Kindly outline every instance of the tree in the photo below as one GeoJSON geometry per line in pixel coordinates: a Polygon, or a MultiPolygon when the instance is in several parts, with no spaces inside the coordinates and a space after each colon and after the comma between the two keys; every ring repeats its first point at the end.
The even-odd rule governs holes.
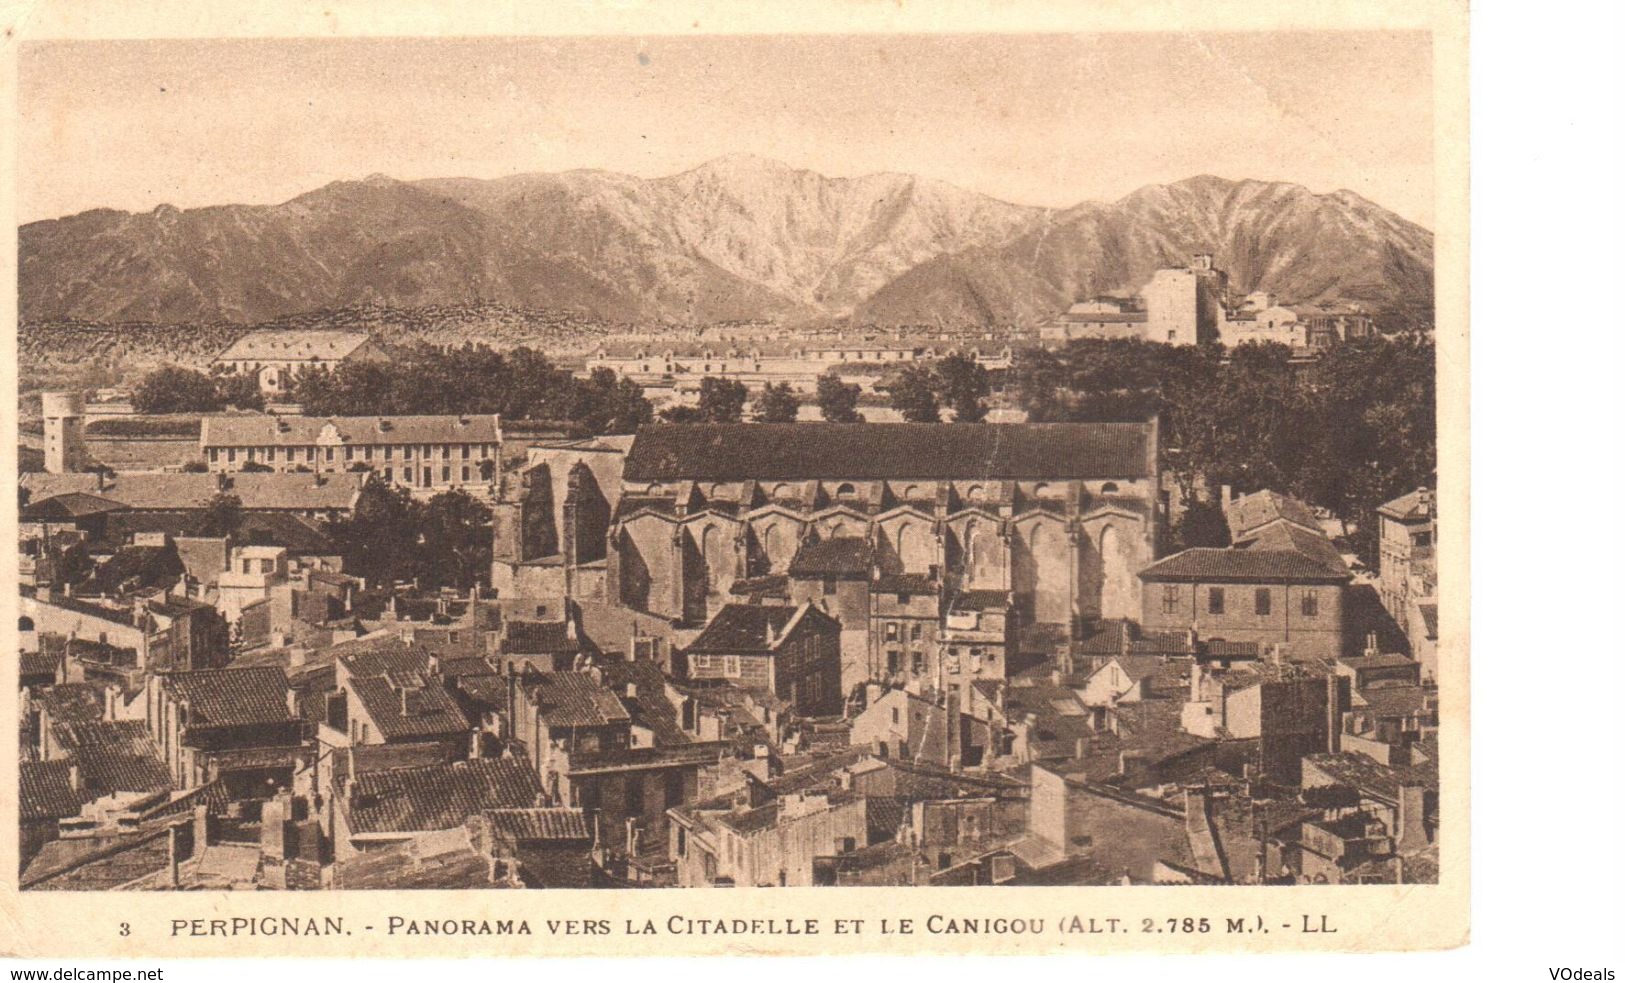
{"type": "Polygon", "coordinates": [[[817,382],[816,399],[824,421],[834,423],[852,423],[863,422],[863,417],[856,410],[861,389],[857,384],[845,384],[835,371],[831,369],[820,376],[817,382]]]}
{"type": "Polygon", "coordinates": [[[389,583],[410,580],[419,575],[418,507],[406,490],[386,483],[374,474],[365,482],[350,516],[333,520],[328,527],[329,533],[344,562],[344,569],[375,583],[389,583]]]}
{"type": "Polygon", "coordinates": [[[242,410],[259,411],[264,409],[264,396],[256,375],[224,371],[218,366],[212,377],[216,392],[216,401],[220,407],[230,406],[242,410]]]}
{"type": "Polygon", "coordinates": [[[702,417],[707,423],[738,423],[742,418],[743,410],[748,398],[748,392],[745,386],[736,380],[713,377],[706,377],[701,382],[698,406],[702,417]]]}
{"type": "Polygon", "coordinates": [[[982,422],[988,413],[987,398],[991,389],[987,370],[973,358],[960,354],[953,354],[942,359],[935,364],[938,392],[941,402],[954,412],[954,421],[964,423],[982,422]]]}
{"type": "Polygon", "coordinates": [[[1174,530],[1176,549],[1207,548],[1224,548],[1230,545],[1229,527],[1222,507],[1217,501],[1190,501],[1174,530]]]}
{"type": "Polygon", "coordinates": [[[925,365],[916,363],[907,366],[883,387],[889,392],[892,405],[902,416],[905,421],[919,423],[940,422],[940,407],[937,394],[937,381],[934,373],[925,365]]]}
{"type": "Polygon", "coordinates": [[[763,423],[792,423],[797,420],[801,404],[801,399],[787,382],[766,385],[761,395],[755,402],[756,420],[763,423]]]}
{"type": "Polygon", "coordinates": [[[237,496],[220,492],[212,497],[203,510],[197,529],[197,535],[208,537],[233,537],[241,528],[244,518],[242,502],[237,496]]]}
{"type": "Polygon", "coordinates": [[[193,460],[183,464],[181,469],[182,473],[208,473],[208,468],[205,462],[193,460]]]}
{"type": "Polygon", "coordinates": [[[422,506],[419,544],[422,551],[422,578],[426,585],[433,587],[445,586],[465,590],[488,580],[492,555],[491,511],[464,491],[453,489],[436,495],[422,506]]]}
{"type": "Polygon", "coordinates": [[[174,366],[167,366],[155,370],[144,377],[136,384],[132,396],[132,403],[136,412],[144,414],[201,412],[218,411],[222,405],[215,381],[203,373],[174,366]]]}
{"type": "Polygon", "coordinates": [[[245,473],[269,473],[275,470],[270,465],[259,461],[247,461],[242,464],[240,470],[245,473]]]}
{"type": "Polygon", "coordinates": [[[687,405],[672,405],[662,410],[659,415],[663,422],[675,424],[696,424],[704,422],[704,416],[698,407],[687,405]]]}

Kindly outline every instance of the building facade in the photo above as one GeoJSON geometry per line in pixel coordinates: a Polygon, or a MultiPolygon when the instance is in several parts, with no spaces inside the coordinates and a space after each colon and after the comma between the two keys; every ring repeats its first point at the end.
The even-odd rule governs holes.
{"type": "Polygon", "coordinates": [[[288,330],[258,330],[242,335],[213,360],[213,365],[225,371],[255,376],[263,393],[271,397],[289,396],[302,372],[331,371],[348,361],[382,357],[380,348],[363,332],[288,330]]]}
{"type": "Polygon", "coordinates": [[[211,472],[235,472],[252,464],[278,472],[334,473],[368,471],[393,484],[423,495],[455,488],[479,493],[493,490],[500,462],[501,426],[496,415],[364,417],[314,417],[255,414],[224,414],[203,417],[200,443],[203,459],[211,472]]]}

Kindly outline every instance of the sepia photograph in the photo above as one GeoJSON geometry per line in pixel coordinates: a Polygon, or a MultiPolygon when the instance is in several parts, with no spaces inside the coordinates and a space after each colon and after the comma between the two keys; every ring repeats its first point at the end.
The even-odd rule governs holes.
{"type": "MultiPolygon", "coordinates": [[[[1427,28],[1173,30],[47,39],[15,43],[17,589],[15,881],[21,897],[62,892],[479,892],[479,921],[286,904],[237,924],[155,912],[163,936],[472,935],[542,930],[494,890],[597,889],[685,905],[648,923],[664,935],[796,934],[796,919],[746,925],[753,900],[712,917],[686,888],[1137,888],[1132,904],[1179,904],[1183,889],[1310,888],[1464,888],[1465,722],[1465,561],[1440,526],[1465,522],[1465,456],[1442,467],[1440,401],[1466,382],[1435,350],[1465,343],[1465,312],[1435,298],[1435,226],[1463,230],[1438,147],[1438,38],[1427,28]]],[[[1089,933],[1097,920],[999,893],[919,920],[929,936],[1089,933]]],[[[1106,933],[1209,933],[1193,907],[1106,933]]],[[[753,892],[884,909],[894,892],[753,892]]],[[[1336,895],[1318,894],[1292,934],[1335,933],[1336,895]]],[[[1284,930],[1213,917],[1215,935],[1284,930]]]]}

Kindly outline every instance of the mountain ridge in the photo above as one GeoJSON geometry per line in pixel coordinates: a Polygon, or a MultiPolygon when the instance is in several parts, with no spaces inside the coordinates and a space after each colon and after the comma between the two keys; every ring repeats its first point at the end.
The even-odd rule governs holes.
{"type": "Polygon", "coordinates": [[[928,177],[892,172],[837,178],[751,154],[723,156],[676,174],[651,179],[594,169],[519,174],[493,179],[447,177],[402,181],[383,174],[331,182],[274,205],[159,206],[148,213],[97,208],[19,228],[19,300],[24,318],[117,321],[263,321],[307,310],[369,304],[405,307],[474,302],[581,311],[612,321],[658,320],[691,323],[750,318],[846,317],[880,323],[963,321],[985,324],[1037,321],[1079,296],[1135,290],[1158,265],[1182,262],[1193,252],[1213,252],[1238,291],[1269,290],[1293,301],[1339,300],[1415,317],[1431,307],[1432,234],[1346,189],[1319,195],[1298,184],[1197,176],[1173,184],[1144,186],[1113,202],[1081,202],[1064,210],[1015,204],[928,177]]]}

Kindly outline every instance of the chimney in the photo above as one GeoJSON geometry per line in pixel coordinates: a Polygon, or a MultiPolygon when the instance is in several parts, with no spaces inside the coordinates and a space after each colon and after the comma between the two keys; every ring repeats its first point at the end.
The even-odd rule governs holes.
{"type": "Polygon", "coordinates": [[[1232,486],[1229,484],[1221,484],[1220,499],[1219,505],[1228,507],[1232,500],[1232,486]]]}
{"type": "Polygon", "coordinates": [[[565,624],[565,628],[566,638],[571,641],[577,641],[579,637],[577,626],[573,617],[567,617],[565,624]]]}
{"type": "Polygon", "coordinates": [[[400,713],[402,717],[410,716],[410,711],[408,703],[408,689],[404,686],[399,690],[400,704],[400,713]]]}
{"type": "Polygon", "coordinates": [[[210,842],[208,807],[203,804],[195,805],[192,811],[192,856],[199,856],[210,842]]]}
{"type": "Polygon", "coordinates": [[[1424,847],[1427,842],[1424,818],[1424,807],[1425,789],[1420,786],[1405,785],[1400,787],[1397,819],[1398,831],[1395,844],[1396,849],[1402,852],[1407,852],[1424,847]]]}
{"type": "Polygon", "coordinates": [[[1363,653],[1366,657],[1371,658],[1380,654],[1380,651],[1377,639],[1377,635],[1374,631],[1367,634],[1365,647],[1363,653]]]}
{"type": "Polygon", "coordinates": [[[291,689],[286,690],[286,701],[288,713],[290,718],[297,718],[300,716],[299,695],[296,690],[291,689]]]}
{"type": "Polygon", "coordinates": [[[636,682],[628,682],[625,687],[625,697],[632,699],[636,699],[638,695],[638,690],[636,682]]]}
{"type": "Polygon", "coordinates": [[[75,792],[81,791],[82,783],[80,770],[78,764],[70,764],[68,771],[68,783],[71,789],[75,792]]]}
{"type": "Polygon", "coordinates": [[[469,760],[477,760],[481,758],[481,753],[482,743],[480,730],[476,729],[471,732],[470,737],[469,760]]]}
{"type": "Polygon", "coordinates": [[[171,890],[178,890],[180,885],[179,865],[180,867],[179,846],[180,825],[171,825],[168,830],[167,844],[168,850],[168,885],[171,890]]]}

